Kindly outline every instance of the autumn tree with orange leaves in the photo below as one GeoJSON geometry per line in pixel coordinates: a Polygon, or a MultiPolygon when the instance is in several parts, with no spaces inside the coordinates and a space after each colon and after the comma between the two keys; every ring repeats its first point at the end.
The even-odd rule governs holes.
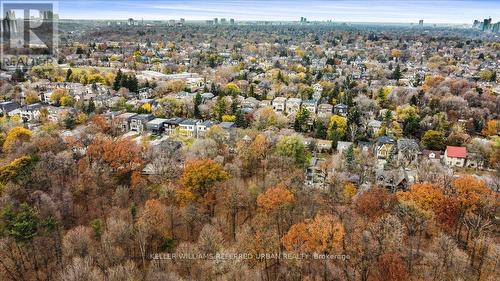
{"type": "Polygon", "coordinates": [[[263,213],[267,214],[274,223],[277,229],[278,237],[282,236],[284,232],[285,217],[295,201],[295,197],[293,193],[286,188],[286,187],[282,185],[278,185],[277,187],[267,189],[264,193],[260,194],[257,198],[257,204],[259,208],[263,213]]]}
{"type": "Polygon", "coordinates": [[[213,192],[213,188],[215,185],[225,181],[229,178],[229,174],[225,171],[221,165],[212,160],[208,159],[209,160],[195,160],[187,161],[185,167],[184,171],[180,179],[181,187],[176,192],[177,197],[180,202],[184,204],[191,202],[199,202],[204,198],[209,208],[209,213],[213,216],[215,200],[215,192],[213,192]]]}
{"type": "Polygon", "coordinates": [[[344,229],[340,221],[331,215],[325,215],[317,214],[313,220],[307,220],[304,222],[293,225],[287,233],[283,236],[282,241],[286,250],[302,253],[319,253],[323,254],[335,252],[339,247],[344,235],[344,229]]]}
{"type": "Polygon", "coordinates": [[[91,168],[93,166],[102,171],[107,167],[112,170],[112,174],[119,184],[134,184],[133,179],[138,180],[144,164],[142,157],[142,147],[129,139],[114,139],[103,136],[97,136],[88,147],[87,150],[86,160],[91,168]]]}
{"type": "Polygon", "coordinates": [[[444,199],[444,195],[442,189],[438,186],[434,184],[428,183],[418,183],[412,185],[408,191],[401,192],[397,193],[398,199],[404,201],[409,201],[414,203],[420,208],[425,211],[429,212],[433,212],[441,203],[444,199]]]}

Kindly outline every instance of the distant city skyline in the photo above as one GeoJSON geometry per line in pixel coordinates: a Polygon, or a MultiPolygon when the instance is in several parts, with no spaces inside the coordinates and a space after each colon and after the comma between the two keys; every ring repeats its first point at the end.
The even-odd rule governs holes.
{"type": "Polygon", "coordinates": [[[245,0],[241,1],[215,0],[187,0],[183,1],[175,0],[146,0],[142,1],[134,0],[59,0],[59,18],[70,19],[125,20],[129,18],[149,20],[165,20],[185,18],[187,20],[208,20],[214,18],[233,18],[237,21],[259,20],[274,21],[299,21],[302,16],[311,21],[323,21],[330,20],[342,22],[416,23],[422,19],[426,23],[470,24],[476,19],[480,20],[491,17],[494,22],[500,21],[500,0],[463,0],[459,1],[451,0],[440,0],[436,1],[424,0],[405,1],[389,0],[378,1],[356,0],[352,1],[342,0],[335,1],[319,0],[291,0],[287,1],[271,0],[245,0]]]}

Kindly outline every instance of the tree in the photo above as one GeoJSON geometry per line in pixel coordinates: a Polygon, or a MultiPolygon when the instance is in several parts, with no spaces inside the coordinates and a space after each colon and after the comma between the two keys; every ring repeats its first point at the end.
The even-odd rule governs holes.
{"type": "Polygon", "coordinates": [[[394,59],[398,59],[400,57],[401,53],[401,51],[395,48],[391,50],[391,57],[396,58],[394,59]]]}
{"type": "Polygon", "coordinates": [[[327,132],[328,137],[329,139],[334,141],[334,145],[336,145],[336,142],[343,138],[346,132],[347,128],[347,118],[337,115],[333,115],[330,120],[329,126],[327,132]]]}
{"type": "Polygon", "coordinates": [[[316,120],[314,124],[315,129],[314,130],[314,137],[317,138],[322,139],[326,139],[327,135],[327,128],[322,120],[316,120]]]}
{"type": "Polygon", "coordinates": [[[50,96],[50,100],[57,105],[60,105],[61,103],[61,99],[64,97],[69,95],[66,89],[58,88],[57,88],[53,90],[51,95],[50,96]]]}
{"type": "Polygon", "coordinates": [[[201,105],[202,101],[202,97],[200,93],[197,93],[194,98],[194,117],[199,119],[200,117],[201,119],[201,113],[199,107],[201,105]]]}
{"type": "Polygon", "coordinates": [[[226,97],[218,97],[213,109],[213,113],[215,118],[220,121],[221,121],[223,116],[227,113],[227,104],[226,97]]]}
{"type": "Polygon", "coordinates": [[[301,136],[297,135],[291,136],[283,136],[278,142],[276,146],[278,154],[282,156],[291,158],[297,165],[304,167],[309,164],[310,157],[310,153],[305,145],[301,136]]]}
{"type": "Polygon", "coordinates": [[[308,123],[310,116],[310,112],[305,107],[301,107],[298,112],[296,118],[295,116],[294,127],[295,131],[300,132],[307,132],[308,130],[308,123]]]}
{"type": "Polygon", "coordinates": [[[60,102],[59,100],[60,105],[64,106],[71,107],[74,105],[76,101],[75,100],[72,96],[66,95],[62,97],[61,96],[60,102]]]}
{"type": "Polygon", "coordinates": [[[22,143],[25,142],[29,142],[32,136],[32,132],[28,129],[26,129],[22,127],[14,127],[8,132],[4,142],[3,147],[4,151],[9,151],[17,147],[22,143]]]}
{"type": "Polygon", "coordinates": [[[26,242],[31,240],[42,231],[51,230],[55,227],[53,218],[41,219],[35,210],[25,203],[21,204],[17,210],[10,206],[2,210],[2,223],[0,226],[0,233],[4,235],[12,237],[19,242],[26,242]]]}
{"type": "Polygon", "coordinates": [[[25,82],[26,80],[24,71],[17,67],[14,73],[11,78],[13,82],[18,82],[16,83],[25,82]]]}
{"type": "Polygon", "coordinates": [[[483,134],[487,136],[493,136],[498,135],[500,128],[500,122],[497,120],[493,120],[493,119],[488,121],[483,129],[482,134],[483,134]]]}
{"type": "Polygon", "coordinates": [[[396,199],[395,196],[385,189],[379,188],[372,188],[358,196],[355,202],[355,208],[356,212],[371,219],[374,219],[379,217],[390,212],[396,203],[396,199]]]}
{"type": "Polygon", "coordinates": [[[266,220],[271,220],[276,227],[276,239],[277,243],[281,249],[280,239],[284,233],[285,229],[284,225],[287,223],[287,220],[285,219],[289,213],[296,199],[293,193],[288,190],[284,185],[278,185],[278,186],[269,188],[265,192],[260,194],[257,198],[257,205],[260,211],[262,211],[265,216],[266,220]]]}
{"type": "Polygon", "coordinates": [[[401,65],[397,64],[391,76],[393,78],[391,79],[397,80],[401,79],[402,75],[401,71],[400,66],[401,65]]]}
{"type": "Polygon", "coordinates": [[[422,145],[428,149],[435,150],[444,150],[446,141],[445,137],[443,132],[439,131],[431,130],[427,130],[424,134],[421,140],[422,145]]]}
{"type": "Polygon", "coordinates": [[[348,171],[353,171],[354,166],[355,162],[355,158],[354,149],[353,145],[350,145],[346,151],[344,153],[344,157],[347,164],[348,171]]]}
{"type": "Polygon", "coordinates": [[[32,169],[35,162],[36,164],[36,159],[28,156],[23,156],[16,159],[7,165],[0,167],[0,194],[2,190],[1,186],[9,181],[18,183],[31,174],[32,169]]]}
{"type": "Polygon", "coordinates": [[[396,281],[402,281],[409,280],[408,272],[407,271],[403,260],[399,254],[395,253],[388,253],[381,256],[378,261],[376,269],[377,280],[396,281]]]}
{"type": "Polygon", "coordinates": [[[293,225],[287,233],[283,236],[282,241],[285,248],[289,251],[294,251],[300,253],[317,253],[324,254],[333,253],[337,251],[341,245],[342,240],[345,232],[342,223],[337,219],[331,215],[323,215],[317,214],[313,220],[307,220],[304,222],[293,225]]]}
{"type": "Polygon", "coordinates": [[[464,212],[470,212],[475,210],[480,202],[485,200],[491,196],[494,196],[493,192],[488,187],[484,181],[470,175],[466,175],[458,178],[453,181],[452,185],[455,190],[457,194],[457,199],[459,200],[461,207],[464,212]]]}
{"type": "Polygon", "coordinates": [[[250,84],[248,92],[248,96],[247,94],[248,97],[252,97],[256,98],[255,91],[255,87],[253,83],[251,84],[250,84]]]}
{"type": "Polygon", "coordinates": [[[228,83],[225,87],[225,91],[226,95],[230,96],[235,97],[241,93],[239,86],[234,83],[228,83]]]}
{"type": "Polygon", "coordinates": [[[119,69],[115,77],[113,85],[113,90],[117,91],[121,88],[122,84],[121,86],[122,77],[122,73],[121,69],[119,69]]]}
{"type": "Polygon", "coordinates": [[[65,81],[67,82],[71,81],[71,76],[73,72],[71,68],[69,68],[66,73],[66,76],[65,81]]]}
{"type": "Polygon", "coordinates": [[[260,194],[257,199],[257,204],[260,208],[266,212],[273,212],[288,207],[295,202],[295,198],[293,194],[286,187],[282,185],[278,185],[277,187],[267,189],[264,193],[260,194]]]}
{"type": "Polygon", "coordinates": [[[221,165],[212,160],[192,160],[186,162],[185,168],[180,180],[182,187],[177,190],[177,195],[180,200],[184,202],[197,201],[205,197],[206,194],[217,184],[225,181],[230,177],[221,165]]]}
{"type": "Polygon", "coordinates": [[[91,165],[98,165],[100,168],[107,167],[112,170],[112,176],[116,179],[118,183],[125,184],[132,184],[133,175],[140,174],[144,165],[142,157],[142,148],[135,142],[129,139],[115,139],[117,140],[102,136],[98,136],[93,139],[92,143],[88,146],[85,160],[91,165]]]}
{"type": "Polygon", "coordinates": [[[416,183],[411,186],[409,191],[401,192],[397,194],[398,198],[403,201],[409,201],[414,203],[420,208],[428,212],[434,212],[440,206],[444,199],[444,195],[442,189],[438,186],[434,184],[426,183],[416,183]]]}
{"type": "Polygon", "coordinates": [[[26,104],[32,104],[40,102],[40,99],[37,93],[34,91],[28,90],[30,91],[26,91],[26,93],[25,100],[26,104]]]}
{"type": "Polygon", "coordinates": [[[152,107],[150,103],[143,103],[145,104],[141,105],[137,112],[140,114],[150,114],[152,111],[152,107]]]}

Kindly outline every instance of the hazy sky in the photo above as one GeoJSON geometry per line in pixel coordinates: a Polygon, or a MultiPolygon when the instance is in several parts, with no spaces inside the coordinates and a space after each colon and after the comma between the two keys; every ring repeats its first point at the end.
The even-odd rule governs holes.
{"type": "Polygon", "coordinates": [[[159,19],[163,20],[184,18],[188,20],[204,20],[216,17],[233,18],[237,20],[298,20],[302,15],[309,20],[326,20],[358,22],[417,22],[421,19],[428,23],[471,23],[475,19],[483,19],[487,17],[492,17],[494,22],[500,21],[500,0],[408,0],[404,1],[394,0],[296,0],[241,0],[237,1],[221,0],[143,0],[59,0],[59,13],[62,18],[87,19],[126,19],[131,17],[135,19],[159,19]]]}

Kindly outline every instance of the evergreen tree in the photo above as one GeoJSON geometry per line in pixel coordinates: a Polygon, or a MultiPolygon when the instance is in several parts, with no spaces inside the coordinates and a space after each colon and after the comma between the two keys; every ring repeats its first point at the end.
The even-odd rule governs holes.
{"type": "Polygon", "coordinates": [[[352,171],[353,169],[355,160],[354,149],[353,145],[351,144],[348,148],[344,153],[344,157],[347,165],[348,170],[352,171]]]}
{"type": "Polygon", "coordinates": [[[235,125],[240,128],[247,128],[249,124],[248,123],[247,119],[245,117],[244,113],[240,110],[239,109],[236,113],[236,118],[235,125]]]}
{"type": "Polygon", "coordinates": [[[118,91],[120,88],[122,84],[122,73],[121,69],[119,69],[115,77],[115,79],[113,85],[113,89],[116,91],[118,91]]]}
{"type": "Polygon", "coordinates": [[[86,113],[89,114],[95,111],[95,104],[92,98],[91,98],[88,105],[86,109],[86,113]]]}
{"type": "Polygon", "coordinates": [[[202,97],[200,93],[197,93],[194,99],[194,117],[197,118],[201,118],[201,113],[199,107],[201,105],[202,101],[202,97]]]}
{"type": "Polygon", "coordinates": [[[67,71],[65,81],[68,82],[70,81],[72,73],[72,69],[70,67],[67,71]]]}
{"type": "Polygon", "coordinates": [[[397,64],[392,74],[392,78],[396,80],[402,79],[401,78],[402,76],[400,66],[401,65],[397,64]]]}
{"type": "Polygon", "coordinates": [[[215,95],[216,97],[218,94],[217,89],[215,83],[211,83],[211,93],[215,95]]]}
{"type": "Polygon", "coordinates": [[[26,81],[24,72],[19,68],[16,68],[16,69],[13,75],[12,76],[12,81],[17,82],[24,82],[26,81]]]}
{"type": "Polygon", "coordinates": [[[317,121],[316,121],[314,125],[315,129],[315,138],[322,139],[326,139],[327,135],[327,128],[324,122],[319,120],[317,121]]]}
{"type": "Polygon", "coordinates": [[[252,85],[251,83],[249,89],[248,93],[248,97],[255,97],[255,91],[253,83],[252,85]]]}
{"type": "Polygon", "coordinates": [[[129,85],[128,89],[132,92],[138,92],[138,87],[139,85],[137,77],[134,75],[130,77],[129,78],[129,85]]]}
{"type": "Polygon", "coordinates": [[[307,132],[308,130],[308,125],[307,123],[309,119],[310,115],[310,113],[306,108],[302,107],[301,107],[295,119],[294,126],[295,131],[300,132],[307,132]]]}
{"type": "Polygon", "coordinates": [[[222,116],[226,114],[226,112],[227,102],[225,97],[219,97],[216,102],[213,110],[214,116],[217,120],[222,121],[222,116]]]}

